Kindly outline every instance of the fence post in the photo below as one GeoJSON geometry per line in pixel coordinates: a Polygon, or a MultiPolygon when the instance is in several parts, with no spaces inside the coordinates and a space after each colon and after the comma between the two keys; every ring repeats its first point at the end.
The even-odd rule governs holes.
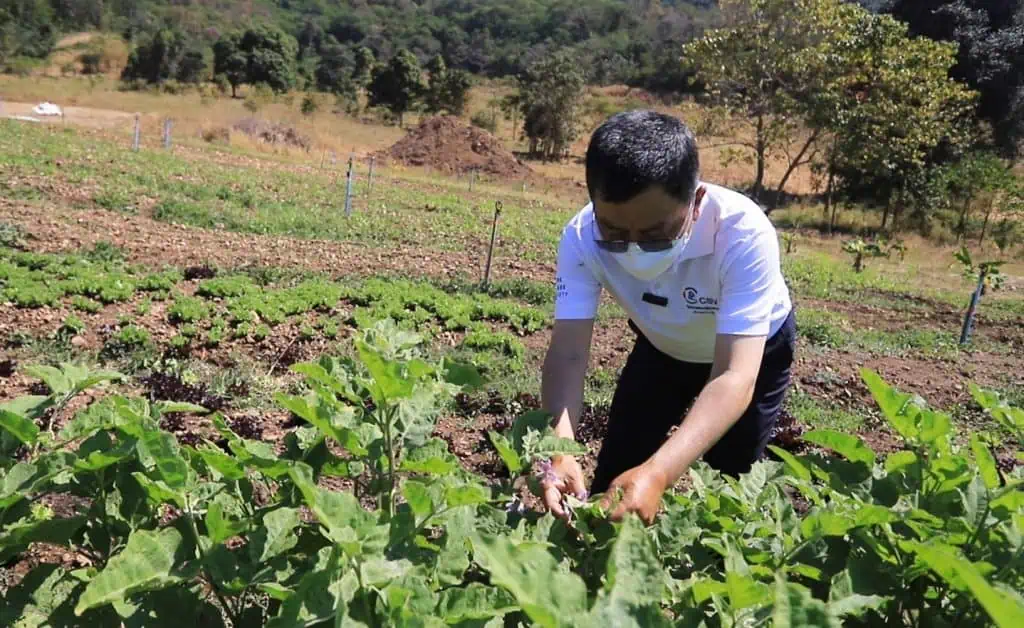
{"type": "Polygon", "coordinates": [[[170,149],[172,145],[172,141],[171,132],[173,123],[171,119],[167,118],[164,122],[163,139],[163,144],[165,149],[170,149]]]}
{"type": "Polygon", "coordinates": [[[369,198],[372,193],[374,178],[375,157],[371,155],[369,165],[367,197],[369,198]]]}
{"type": "Polygon", "coordinates": [[[986,270],[982,269],[979,274],[979,280],[976,288],[972,295],[970,303],[965,317],[959,342],[960,345],[965,345],[970,341],[970,337],[972,330],[977,307],[980,300],[986,276],[986,270]]]}
{"type": "Polygon", "coordinates": [[[476,178],[476,172],[472,171],[469,176],[469,191],[472,192],[476,178]]]}
{"type": "Polygon", "coordinates": [[[346,185],[344,209],[345,215],[348,218],[351,214],[351,202],[353,178],[353,167],[354,157],[350,154],[346,179],[346,185]]]}
{"type": "Polygon", "coordinates": [[[134,121],[134,128],[132,150],[136,152],[140,150],[140,114],[136,113],[134,121]]]}
{"type": "Polygon", "coordinates": [[[492,226],[492,230],[485,269],[485,272],[482,285],[482,288],[485,292],[489,287],[491,267],[493,258],[493,254],[496,240],[496,234],[498,221],[502,208],[502,204],[500,200],[495,202],[495,211],[492,226]]]}

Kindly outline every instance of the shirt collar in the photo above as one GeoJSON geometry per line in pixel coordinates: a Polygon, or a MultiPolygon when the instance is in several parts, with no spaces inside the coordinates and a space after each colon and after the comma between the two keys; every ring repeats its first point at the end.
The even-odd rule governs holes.
{"type": "Polygon", "coordinates": [[[711,191],[707,190],[703,198],[699,216],[693,227],[690,238],[680,255],[680,259],[693,259],[709,255],[714,252],[718,223],[718,207],[711,195],[711,191]]]}

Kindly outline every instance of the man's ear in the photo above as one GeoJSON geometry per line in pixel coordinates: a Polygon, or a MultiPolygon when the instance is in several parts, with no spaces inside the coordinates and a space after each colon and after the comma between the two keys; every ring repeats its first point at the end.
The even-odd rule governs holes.
{"type": "Polygon", "coordinates": [[[699,186],[695,194],[693,217],[694,215],[694,222],[699,218],[700,214],[702,201],[706,193],[706,188],[703,186],[699,186]]]}

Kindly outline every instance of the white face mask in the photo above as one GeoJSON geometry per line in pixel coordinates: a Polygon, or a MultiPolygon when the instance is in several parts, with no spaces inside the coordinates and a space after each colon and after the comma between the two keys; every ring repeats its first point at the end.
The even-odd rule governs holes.
{"type": "Polygon", "coordinates": [[[630,243],[626,252],[614,254],[615,259],[625,270],[638,279],[645,281],[653,280],[671,268],[679,258],[687,243],[690,236],[686,235],[674,241],[672,247],[663,251],[648,252],[643,250],[635,243],[630,243]]]}

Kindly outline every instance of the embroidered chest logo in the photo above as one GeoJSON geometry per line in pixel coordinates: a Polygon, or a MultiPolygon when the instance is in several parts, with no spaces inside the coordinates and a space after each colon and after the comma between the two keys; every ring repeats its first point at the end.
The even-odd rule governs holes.
{"type": "Polygon", "coordinates": [[[692,286],[685,288],[682,292],[687,308],[692,312],[699,313],[714,313],[718,311],[719,307],[717,298],[708,296],[702,296],[698,290],[692,286]]]}

